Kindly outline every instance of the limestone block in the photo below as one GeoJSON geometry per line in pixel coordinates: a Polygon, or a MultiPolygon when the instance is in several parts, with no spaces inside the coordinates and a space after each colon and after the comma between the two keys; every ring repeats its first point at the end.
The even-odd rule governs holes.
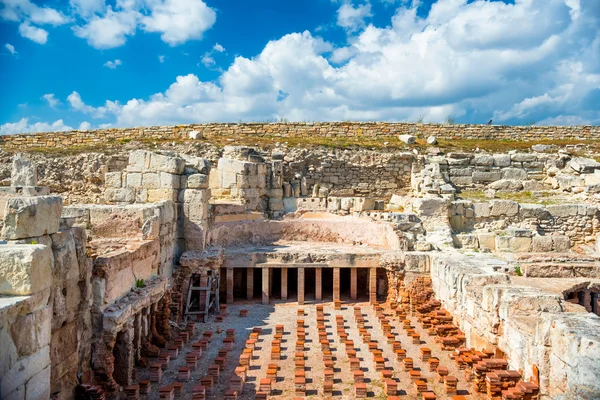
{"type": "Polygon", "coordinates": [[[526,153],[513,153],[515,154],[511,154],[511,161],[514,162],[532,162],[537,160],[537,156],[536,154],[526,153]]]}
{"type": "Polygon", "coordinates": [[[58,196],[41,196],[39,197],[16,197],[7,199],[4,211],[4,224],[2,232],[2,237],[7,240],[31,237],[35,237],[53,233],[58,231],[60,224],[60,219],[62,211],[62,198],[58,196]]]}
{"type": "Polygon", "coordinates": [[[458,234],[454,236],[454,243],[455,247],[459,248],[470,249],[474,249],[479,248],[479,244],[477,236],[472,234],[458,234]]]}
{"type": "Polygon", "coordinates": [[[567,217],[576,216],[578,213],[578,205],[574,204],[567,205],[548,205],[546,208],[550,215],[554,217],[563,217],[563,218],[567,217]]]}
{"type": "Polygon", "coordinates": [[[147,189],[157,189],[161,188],[160,181],[158,173],[152,172],[147,172],[142,174],[142,183],[141,187],[147,189]]]}
{"type": "Polygon", "coordinates": [[[473,182],[491,182],[496,181],[502,179],[502,173],[499,171],[474,171],[473,175],[472,176],[473,182]]]}
{"type": "Polygon", "coordinates": [[[470,177],[473,173],[474,169],[470,167],[468,168],[454,168],[450,169],[449,174],[451,177],[460,176],[468,176],[470,177]]]}
{"type": "Polygon", "coordinates": [[[502,171],[502,179],[515,180],[525,180],[529,177],[526,171],[522,169],[518,168],[504,168],[502,171]]]}
{"type": "Polygon", "coordinates": [[[554,251],[559,252],[569,252],[571,247],[570,239],[566,236],[552,236],[552,244],[554,251]]]}
{"type": "Polygon", "coordinates": [[[453,184],[459,187],[463,187],[472,185],[474,181],[472,180],[474,179],[470,176],[454,176],[456,177],[451,177],[450,180],[453,184]]]}
{"type": "Polygon", "coordinates": [[[491,208],[490,216],[514,216],[518,214],[519,209],[519,205],[517,202],[508,200],[493,200],[490,202],[491,208]]]}
{"type": "Polygon", "coordinates": [[[122,173],[120,172],[107,172],[105,175],[105,185],[106,187],[115,188],[121,188],[122,186],[122,173]]]}
{"type": "Polygon", "coordinates": [[[490,216],[491,208],[489,203],[473,203],[472,208],[473,206],[474,217],[477,218],[483,218],[488,217],[490,216]]]}
{"type": "Polygon", "coordinates": [[[193,140],[198,140],[203,139],[203,135],[200,131],[194,130],[193,130],[188,133],[188,137],[193,140]]]}
{"type": "Polygon", "coordinates": [[[143,223],[142,228],[142,234],[144,240],[150,240],[155,239],[159,237],[160,229],[160,220],[158,216],[152,216],[147,218],[145,222],[143,223]]]}
{"type": "Polygon", "coordinates": [[[145,169],[149,168],[150,156],[150,152],[143,150],[137,150],[130,152],[128,164],[127,169],[129,171],[135,171],[140,172],[145,169]]]}
{"type": "Polygon", "coordinates": [[[185,203],[184,206],[184,217],[191,221],[205,221],[208,217],[208,204],[200,203],[185,203]]]}
{"type": "Polygon", "coordinates": [[[269,198],[269,209],[272,211],[283,211],[284,209],[284,203],[282,199],[280,198],[269,198]]]}
{"type": "Polygon", "coordinates": [[[534,232],[532,230],[523,228],[514,227],[510,227],[505,231],[507,232],[509,236],[518,237],[532,237],[534,236],[534,232]]]}
{"type": "Polygon", "coordinates": [[[577,158],[572,158],[569,162],[569,167],[573,170],[579,173],[593,173],[595,170],[600,169],[600,163],[593,159],[580,157],[575,157],[577,158]]]}
{"type": "Polygon", "coordinates": [[[535,204],[519,204],[519,216],[522,218],[533,218],[543,220],[550,218],[550,215],[547,209],[543,205],[535,204]]]}
{"type": "Polygon", "coordinates": [[[11,186],[16,187],[37,186],[37,168],[35,163],[25,157],[21,154],[16,154],[13,158],[12,163],[11,182],[11,186]]]}
{"type": "Polygon", "coordinates": [[[430,145],[436,145],[438,142],[437,137],[433,136],[429,136],[427,139],[427,143],[430,145]]]}
{"type": "MultiPolygon", "coordinates": [[[[9,398],[12,394],[12,392],[25,384],[45,369],[49,369],[50,362],[49,349],[49,344],[35,353],[26,357],[22,358],[16,363],[12,367],[7,373],[0,378],[0,398],[9,398]]],[[[49,374],[41,376],[43,379],[34,381],[35,385],[35,391],[33,385],[31,388],[33,392],[41,392],[45,386],[49,392],[50,386],[49,374]]],[[[37,399],[46,399],[50,396],[41,396],[37,399]]]]}
{"type": "Polygon", "coordinates": [[[47,306],[32,313],[17,316],[13,323],[9,326],[12,340],[16,347],[18,353],[20,357],[31,355],[44,347],[50,344],[51,336],[51,327],[52,311],[51,307],[47,306]]]}
{"type": "Polygon", "coordinates": [[[551,252],[553,248],[553,241],[551,236],[537,236],[533,237],[533,242],[532,244],[533,248],[533,252],[538,252],[542,253],[551,252]]]}
{"type": "Polygon", "coordinates": [[[330,212],[336,212],[341,209],[341,199],[337,197],[329,197],[327,200],[327,210],[330,212]]]}
{"type": "Polygon", "coordinates": [[[494,154],[493,156],[494,162],[494,166],[497,167],[510,167],[511,165],[511,156],[508,154],[494,154]]]}
{"type": "Polygon", "coordinates": [[[429,198],[425,198],[416,200],[413,205],[417,214],[425,217],[436,216],[448,216],[448,209],[449,201],[445,199],[437,197],[433,197],[429,198]]]}
{"type": "Polygon", "coordinates": [[[54,260],[54,266],[53,271],[55,277],[65,280],[77,279],[79,276],[79,267],[76,250],[75,241],[71,230],[63,230],[51,235],[52,243],[52,248],[54,260]]]}
{"type": "Polygon", "coordinates": [[[514,237],[510,238],[510,250],[513,252],[530,252],[532,247],[532,238],[528,237],[514,237]]]}
{"type": "Polygon", "coordinates": [[[271,198],[283,198],[284,193],[282,188],[272,188],[267,190],[267,196],[271,198]]]}
{"type": "Polygon", "coordinates": [[[128,172],[126,175],[126,184],[125,186],[129,188],[140,188],[142,185],[142,173],[136,172],[128,172]]]}
{"type": "Polygon", "coordinates": [[[353,211],[358,212],[370,210],[373,210],[375,206],[375,202],[374,199],[370,198],[356,197],[355,199],[354,197],[353,208],[352,206],[353,211]]]}
{"type": "Polygon", "coordinates": [[[210,196],[210,189],[187,189],[183,191],[183,202],[187,204],[204,204],[209,202],[210,196]]]}
{"type": "Polygon", "coordinates": [[[135,190],[135,202],[138,203],[144,203],[148,202],[148,189],[140,189],[142,188],[135,190]]]}
{"type": "Polygon", "coordinates": [[[297,198],[297,208],[299,209],[315,211],[325,211],[327,206],[327,198],[297,198]]]}
{"type": "Polygon", "coordinates": [[[169,156],[157,153],[151,153],[150,160],[150,164],[149,168],[154,171],[164,172],[174,174],[182,174],[184,170],[185,166],[185,162],[184,158],[169,156]]]}
{"type": "Polygon", "coordinates": [[[178,190],[170,189],[148,189],[148,197],[147,201],[151,203],[156,202],[167,200],[174,201],[172,202],[177,202],[178,190]]]}
{"type": "Polygon", "coordinates": [[[512,238],[508,236],[496,236],[496,242],[495,246],[497,251],[506,252],[512,252],[510,240],[512,239],[512,238]]]}
{"type": "Polygon", "coordinates": [[[478,155],[473,158],[472,163],[473,165],[482,166],[493,166],[494,164],[494,157],[489,155],[478,155]]]}
{"type": "Polygon", "coordinates": [[[416,137],[411,135],[405,134],[398,136],[398,139],[406,144],[407,144],[411,145],[416,143],[416,137]]]}
{"type": "Polygon", "coordinates": [[[354,198],[341,198],[340,203],[340,209],[345,211],[349,211],[353,207],[354,203],[354,198]]]}
{"type": "Polygon", "coordinates": [[[135,199],[135,194],[134,189],[130,188],[120,188],[122,189],[107,188],[105,191],[105,200],[110,203],[133,203],[135,199]]]}
{"type": "Polygon", "coordinates": [[[237,178],[238,174],[234,172],[225,171],[221,171],[221,182],[219,186],[219,187],[226,188],[232,188],[237,187],[237,182],[238,184],[237,178]]]}
{"type": "Polygon", "coordinates": [[[209,186],[209,176],[204,174],[192,174],[194,175],[189,175],[187,178],[187,188],[192,189],[207,189],[209,186]]]}
{"type": "Polygon", "coordinates": [[[489,232],[483,232],[477,234],[477,238],[481,249],[486,249],[491,251],[495,251],[496,249],[496,234],[489,232]]]}
{"type": "Polygon", "coordinates": [[[169,189],[180,189],[181,176],[179,175],[163,172],[158,172],[159,182],[159,187],[169,189]]]}

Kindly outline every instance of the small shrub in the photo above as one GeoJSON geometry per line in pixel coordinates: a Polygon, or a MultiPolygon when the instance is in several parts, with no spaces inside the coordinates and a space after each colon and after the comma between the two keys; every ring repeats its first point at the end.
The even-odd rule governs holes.
{"type": "Polygon", "coordinates": [[[453,125],[455,122],[455,117],[451,115],[449,115],[445,118],[444,123],[446,124],[453,125]]]}
{"type": "Polygon", "coordinates": [[[33,245],[35,245],[39,243],[35,240],[33,240],[29,243],[33,245]]]}
{"type": "Polygon", "coordinates": [[[520,266],[517,266],[514,271],[517,276],[521,276],[523,275],[521,270],[520,266]]]}
{"type": "Polygon", "coordinates": [[[136,279],[136,286],[137,288],[141,288],[145,287],[145,283],[144,279],[136,279]]]}

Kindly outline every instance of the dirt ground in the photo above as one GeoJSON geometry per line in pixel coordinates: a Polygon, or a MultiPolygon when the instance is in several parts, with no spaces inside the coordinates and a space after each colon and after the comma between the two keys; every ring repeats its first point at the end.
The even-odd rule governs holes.
{"type": "MultiPolygon", "coordinates": [[[[365,318],[365,326],[370,331],[372,339],[377,341],[386,361],[386,368],[393,370],[393,378],[399,382],[398,386],[400,398],[413,399],[418,398],[416,388],[393,352],[392,345],[387,343],[373,307],[367,303],[345,303],[340,310],[334,310],[333,303],[324,303],[325,323],[335,364],[334,374],[333,396],[323,396],[324,366],[318,336],[315,304],[299,306],[295,303],[281,303],[273,305],[264,305],[253,303],[237,303],[229,306],[229,315],[220,323],[215,322],[214,316],[210,317],[207,323],[196,323],[196,336],[184,346],[177,358],[170,362],[160,384],[152,383],[150,395],[141,397],[150,400],[159,400],[158,388],[176,381],[178,368],[185,365],[185,354],[191,350],[192,343],[198,341],[205,330],[212,330],[214,334],[208,350],[204,351],[196,369],[192,373],[191,380],[185,383],[180,399],[191,399],[193,386],[199,383],[200,378],[207,374],[209,365],[213,364],[223,340],[226,336],[225,330],[231,328],[236,329],[236,339],[233,351],[229,353],[226,366],[209,399],[223,399],[231,378],[250,333],[254,327],[262,327],[262,334],[256,346],[242,394],[237,399],[254,399],[260,379],[265,378],[268,364],[276,362],[269,359],[276,324],[283,324],[285,332],[281,346],[282,358],[279,363],[278,379],[272,386],[273,391],[269,399],[294,399],[294,358],[296,337],[296,324],[298,307],[305,310],[306,348],[306,397],[315,399],[329,397],[337,399],[355,399],[353,376],[345,349],[336,333],[336,315],[343,315],[349,340],[353,340],[365,377],[369,398],[386,399],[384,383],[380,372],[375,370],[373,356],[368,350],[368,345],[362,342],[354,317],[353,305],[358,304],[365,318]],[[238,317],[240,309],[249,309],[248,317],[238,317]]],[[[427,362],[420,360],[420,347],[430,347],[433,356],[440,358],[440,364],[448,367],[451,375],[458,378],[458,394],[466,395],[470,399],[484,399],[483,395],[472,392],[472,384],[466,381],[464,371],[459,371],[455,363],[448,357],[452,352],[445,351],[428,336],[414,317],[410,318],[421,338],[421,345],[413,344],[396,317],[389,316],[393,331],[407,353],[414,361],[414,367],[421,369],[421,376],[427,380],[428,389],[434,391],[438,399],[452,398],[445,395],[443,385],[435,380],[436,373],[428,370],[427,362]]],[[[138,381],[148,378],[149,370],[139,367],[136,371],[138,381]]]]}

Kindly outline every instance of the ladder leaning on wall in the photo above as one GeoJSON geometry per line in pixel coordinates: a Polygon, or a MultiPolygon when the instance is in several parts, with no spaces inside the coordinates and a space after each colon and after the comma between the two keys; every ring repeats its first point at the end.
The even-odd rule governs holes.
{"type": "Polygon", "coordinates": [[[206,322],[206,318],[211,310],[217,311],[219,303],[219,287],[220,279],[218,274],[214,271],[207,271],[206,273],[200,274],[192,274],[188,291],[185,315],[186,322],[189,316],[194,315],[198,315],[203,322],[206,322]]]}

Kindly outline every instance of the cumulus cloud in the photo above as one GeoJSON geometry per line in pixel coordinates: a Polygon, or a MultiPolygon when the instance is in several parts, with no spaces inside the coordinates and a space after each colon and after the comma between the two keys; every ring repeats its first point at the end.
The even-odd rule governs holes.
{"type": "Polygon", "coordinates": [[[371,5],[368,3],[355,7],[350,3],[344,3],[337,11],[337,24],[341,27],[351,32],[357,31],[365,26],[365,19],[371,17],[371,5]]]}
{"type": "Polygon", "coordinates": [[[164,63],[164,62],[166,58],[164,55],[158,55],[158,59],[160,63],[164,63]]]}
{"type": "Polygon", "coordinates": [[[213,50],[217,52],[221,53],[225,51],[225,48],[221,45],[218,43],[217,43],[213,46],[213,50]]]}
{"type": "Polygon", "coordinates": [[[51,94],[44,94],[41,98],[47,101],[49,106],[52,108],[55,108],[58,104],[59,106],[60,102],[55,96],[53,93],[49,93],[51,94]]]}
{"type": "Polygon", "coordinates": [[[19,121],[14,123],[7,123],[0,126],[0,135],[14,134],[25,133],[44,132],[67,131],[73,130],[71,126],[66,125],[62,119],[57,120],[53,123],[41,122],[30,124],[28,118],[23,118],[19,121]]]}
{"type": "Polygon", "coordinates": [[[148,32],[156,32],[161,33],[161,39],[165,42],[172,46],[180,44],[192,39],[201,39],[204,33],[213,26],[216,20],[216,12],[200,0],[147,0],[150,11],[150,15],[142,17],[141,22],[144,30],[148,32]]]}
{"type": "Polygon", "coordinates": [[[35,25],[47,25],[56,26],[68,23],[70,19],[60,12],[50,7],[40,7],[28,0],[5,0],[0,3],[2,7],[0,10],[0,18],[4,20],[20,23],[18,29],[21,36],[43,45],[47,42],[48,32],[44,29],[35,25]]]}
{"type": "Polygon", "coordinates": [[[17,51],[16,51],[14,46],[8,43],[6,43],[5,46],[6,49],[13,55],[17,54],[17,51]]]}
{"type": "Polygon", "coordinates": [[[111,69],[116,69],[118,65],[119,66],[123,64],[122,63],[120,59],[116,59],[113,61],[107,61],[103,66],[108,68],[111,69]]]}
{"type": "Polygon", "coordinates": [[[77,15],[84,17],[88,17],[96,13],[102,13],[105,9],[105,0],[70,0],[69,2],[71,7],[77,15]]]}
{"type": "Polygon", "coordinates": [[[261,120],[283,118],[290,120],[416,120],[422,115],[427,122],[442,122],[449,114],[458,118],[468,115],[471,122],[487,122],[492,116],[495,122],[584,123],[600,121],[600,17],[594,0],[527,0],[513,3],[453,0],[434,3],[427,17],[418,16],[415,6],[399,7],[386,27],[367,25],[348,33],[347,46],[337,47],[308,32],[292,33],[267,43],[263,50],[253,57],[236,57],[214,82],[203,81],[193,74],[180,76],[166,89],[147,98],[134,98],[124,103],[108,101],[97,107],[85,104],[76,91],[69,96],[71,108],[97,118],[110,118],[112,126],[130,126],[218,121],[261,120]]]}
{"type": "Polygon", "coordinates": [[[210,54],[211,53],[205,53],[202,58],[201,60],[202,64],[208,68],[214,66],[216,63],[214,59],[210,54]]]}
{"type": "Polygon", "coordinates": [[[39,44],[43,44],[47,43],[48,33],[46,30],[34,26],[29,24],[29,22],[24,22],[19,25],[19,32],[22,37],[29,39],[39,44]]]}
{"type": "Polygon", "coordinates": [[[122,46],[126,41],[127,36],[134,35],[137,28],[139,15],[138,11],[131,9],[126,9],[119,11],[113,11],[112,7],[107,7],[107,12],[103,15],[94,15],[85,25],[72,27],[75,35],[81,38],[86,39],[89,45],[98,49],[107,49],[122,46]]]}
{"type": "Polygon", "coordinates": [[[93,127],[92,126],[89,122],[85,121],[81,122],[78,128],[78,130],[82,131],[89,130],[93,127]]]}

